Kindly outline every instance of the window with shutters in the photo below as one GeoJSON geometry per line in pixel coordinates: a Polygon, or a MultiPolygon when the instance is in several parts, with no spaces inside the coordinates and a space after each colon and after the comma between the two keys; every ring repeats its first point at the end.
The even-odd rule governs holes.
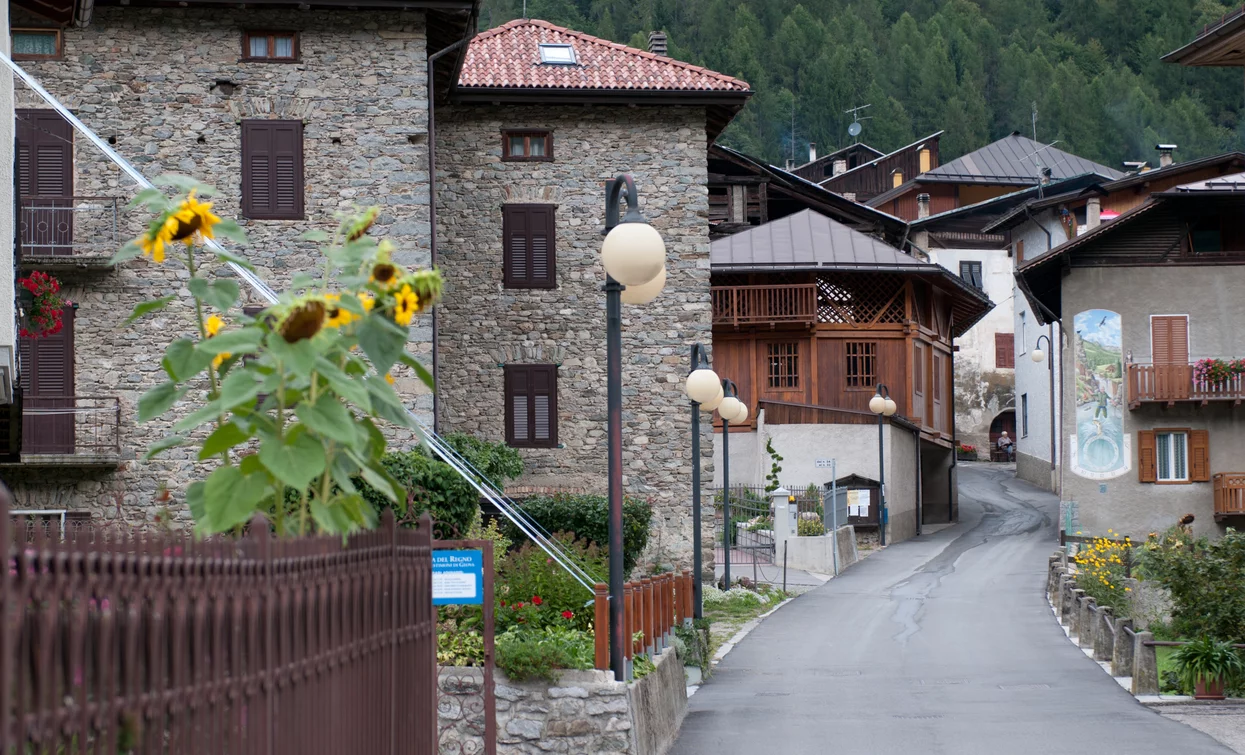
{"type": "Polygon", "coordinates": [[[767,343],[768,386],[773,389],[790,390],[799,389],[799,342],[791,342],[767,343]]]}
{"type": "Polygon", "coordinates": [[[1152,315],[1151,319],[1152,341],[1152,360],[1155,365],[1189,365],[1189,324],[1187,315],[1152,315]]]}
{"type": "Polygon", "coordinates": [[[58,59],[62,57],[62,37],[60,29],[48,28],[14,28],[11,32],[11,41],[12,59],[17,60],[39,60],[58,59]]]}
{"type": "Polygon", "coordinates": [[[504,205],[503,210],[503,281],[506,288],[526,288],[551,289],[556,287],[555,274],[555,250],[554,205],[504,205]]]}
{"type": "Polygon", "coordinates": [[[1014,342],[1014,333],[995,333],[995,346],[996,368],[1007,368],[1011,369],[1015,367],[1014,342]]]}
{"type": "Polygon", "coordinates": [[[503,130],[503,151],[502,160],[507,161],[553,161],[553,141],[552,132],[545,130],[503,130]]]}
{"type": "Polygon", "coordinates": [[[979,290],[983,290],[982,262],[978,261],[960,261],[960,277],[968,283],[979,290]]]}
{"type": "Polygon", "coordinates": [[[71,125],[54,110],[22,109],[15,111],[17,150],[17,176],[21,207],[19,219],[21,245],[25,254],[50,255],[68,255],[72,253],[73,219],[73,131],[71,125]]]}
{"type": "Polygon", "coordinates": [[[251,31],[242,33],[242,57],[243,61],[264,62],[297,62],[299,57],[298,34],[294,32],[251,31]]]}
{"type": "Polygon", "coordinates": [[[1159,428],[1138,432],[1138,448],[1139,478],[1141,482],[1168,483],[1206,482],[1211,480],[1208,431],[1185,428],[1159,428]]]}
{"type": "Polygon", "coordinates": [[[74,308],[68,305],[62,312],[62,330],[58,333],[38,338],[22,337],[19,341],[19,382],[23,395],[23,423],[22,454],[73,454],[75,442],[74,388],[74,308]]]}
{"type": "Polygon", "coordinates": [[[304,215],[304,191],[302,122],[294,120],[243,120],[242,125],[242,215],[254,219],[302,219],[304,215]]]}
{"type": "Polygon", "coordinates": [[[513,447],[557,447],[557,365],[506,365],[504,369],[504,386],[506,422],[506,442],[513,447]]]}
{"type": "Polygon", "coordinates": [[[860,342],[846,341],[845,345],[846,355],[846,384],[847,388],[866,389],[872,389],[876,379],[876,362],[877,346],[876,342],[860,342]]]}

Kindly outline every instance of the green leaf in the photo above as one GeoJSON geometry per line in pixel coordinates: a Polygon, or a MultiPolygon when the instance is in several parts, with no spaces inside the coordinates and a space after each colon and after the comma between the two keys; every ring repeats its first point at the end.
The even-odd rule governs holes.
{"type": "Polygon", "coordinates": [[[381,377],[373,375],[364,379],[372,399],[373,414],[401,427],[412,427],[414,423],[401,399],[389,384],[381,377]]]}
{"type": "Polygon", "coordinates": [[[136,193],[127,206],[128,210],[141,206],[145,206],[153,210],[153,214],[162,211],[167,208],[168,198],[161,190],[154,188],[146,188],[136,193]]]}
{"type": "Polygon", "coordinates": [[[341,397],[352,403],[365,413],[371,413],[371,400],[365,384],[360,380],[352,378],[341,369],[321,355],[315,362],[315,371],[325,378],[333,390],[341,397]]]}
{"type": "Polygon", "coordinates": [[[431,373],[414,357],[404,351],[400,362],[412,368],[423,383],[430,389],[435,391],[435,381],[431,373]]]}
{"type": "Polygon", "coordinates": [[[296,415],[309,429],[323,436],[347,445],[354,445],[360,439],[349,411],[335,396],[328,394],[321,394],[314,404],[301,403],[296,410],[296,415]]]}
{"type": "Polygon", "coordinates": [[[310,339],[303,339],[292,344],[287,342],[280,334],[274,333],[268,339],[269,352],[282,363],[284,369],[304,378],[309,378],[317,363],[318,352],[310,339]]]}
{"type": "Polygon", "coordinates": [[[195,342],[187,338],[174,340],[167,348],[162,364],[166,372],[173,381],[184,382],[203,371],[212,361],[212,354],[207,354],[195,349],[195,342]]]}
{"type": "Polygon", "coordinates": [[[210,358],[220,353],[254,353],[259,349],[263,336],[262,330],[252,327],[245,327],[238,329],[223,331],[214,336],[197,343],[195,348],[201,354],[206,355],[210,358]]]}
{"type": "Polygon", "coordinates": [[[240,405],[254,401],[260,392],[260,383],[255,379],[255,375],[247,370],[243,369],[229,373],[220,384],[219,401],[223,410],[230,410],[240,405]]]}
{"type": "Polygon", "coordinates": [[[171,435],[163,438],[152,445],[148,450],[144,457],[145,460],[149,460],[164,451],[178,446],[185,442],[185,437],[178,435],[171,435]]]}
{"type": "Polygon", "coordinates": [[[215,187],[201,184],[198,180],[192,177],[178,174],[162,174],[152,181],[158,186],[169,186],[177,189],[182,192],[188,192],[194,189],[199,196],[210,196],[215,194],[215,187]]]}
{"type": "Polygon", "coordinates": [[[229,310],[237,300],[240,293],[239,285],[236,281],[226,278],[218,279],[210,283],[206,280],[201,278],[192,278],[187,285],[192,294],[221,312],[229,310]]]}
{"type": "Polygon", "coordinates": [[[173,427],[174,431],[179,432],[185,432],[198,427],[208,421],[219,418],[223,411],[219,401],[211,401],[177,422],[173,427]]]}
{"type": "Polygon", "coordinates": [[[192,517],[201,529],[203,528],[207,517],[204,495],[205,482],[201,480],[192,483],[187,487],[185,496],[187,505],[192,517]]]}
{"type": "Polygon", "coordinates": [[[303,233],[300,238],[307,241],[316,242],[325,242],[329,240],[329,235],[325,232],[321,230],[310,230],[303,233]]]}
{"type": "MultiPolygon", "coordinates": [[[[245,231],[233,219],[223,219],[213,227],[213,234],[234,242],[245,245],[248,241],[245,231]]],[[[217,251],[217,256],[226,261],[242,262],[247,269],[251,269],[249,263],[226,250],[222,253],[217,251]]]]}
{"type": "Polygon", "coordinates": [[[377,315],[364,318],[357,331],[359,344],[377,372],[382,375],[389,372],[393,365],[398,362],[404,352],[408,336],[408,332],[384,316],[377,315]]]}
{"type": "Polygon", "coordinates": [[[260,460],[275,477],[297,491],[305,491],[310,483],[325,471],[327,462],[323,445],[313,437],[295,427],[283,441],[275,436],[264,437],[258,456],[260,460]]]}
{"type": "Polygon", "coordinates": [[[144,393],[138,401],[138,419],[140,423],[149,421],[162,415],[170,408],[184,395],[184,391],[179,389],[175,383],[167,382],[153,388],[144,393]]]}
{"type": "Polygon", "coordinates": [[[215,533],[229,530],[248,521],[255,512],[258,506],[272,491],[267,476],[261,473],[244,475],[240,468],[232,465],[225,465],[214,470],[205,481],[204,498],[207,527],[215,533]]]}
{"type": "Polygon", "coordinates": [[[118,264],[143,255],[141,245],[135,241],[131,240],[115,253],[109,261],[109,266],[114,266],[118,264]]]}
{"type": "Polygon", "coordinates": [[[143,302],[135,306],[131,313],[124,324],[128,325],[145,315],[159,310],[163,308],[176,297],[172,295],[169,296],[143,302]]]}
{"type": "Polygon", "coordinates": [[[352,494],[358,491],[351,478],[358,472],[359,468],[347,454],[335,454],[331,463],[331,475],[334,482],[344,493],[352,494]]]}
{"type": "Polygon", "coordinates": [[[304,272],[298,272],[293,275],[286,290],[293,291],[304,289],[318,285],[320,280],[304,272]]]}
{"type": "Polygon", "coordinates": [[[248,440],[251,436],[233,422],[227,422],[216,429],[205,440],[198,456],[199,460],[205,460],[218,455],[248,440]]]}
{"type": "Polygon", "coordinates": [[[367,483],[380,492],[400,509],[399,513],[404,515],[406,502],[406,490],[395,480],[378,464],[368,464],[364,462],[351,452],[347,452],[355,463],[359,465],[359,474],[367,483]]]}

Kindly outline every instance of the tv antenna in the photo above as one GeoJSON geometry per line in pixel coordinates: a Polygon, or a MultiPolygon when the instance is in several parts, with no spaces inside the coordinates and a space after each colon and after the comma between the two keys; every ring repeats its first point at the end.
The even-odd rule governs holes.
{"type": "Polygon", "coordinates": [[[1045,166],[1039,156],[1039,154],[1051,148],[1061,142],[1057,140],[1040,147],[1014,162],[1020,162],[1032,159],[1038,181],[1038,197],[1043,198],[1043,179],[1049,179],[1051,176],[1051,169],[1045,166]]]}
{"type": "Polygon", "coordinates": [[[870,104],[860,106],[856,106],[843,112],[853,114],[853,121],[848,128],[848,134],[855,139],[856,144],[859,142],[858,137],[862,131],[862,125],[861,121],[871,119],[873,116],[860,116],[860,111],[872,106],[870,104]]]}
{"type": "Polygon", "coordinates": [[[1037,142],[1037,132],[1036,125],[1038,118],[1037,102],[1033,102],[1031,106],[1032,110],[1032,124],[1033,140],[1037,142]]]}

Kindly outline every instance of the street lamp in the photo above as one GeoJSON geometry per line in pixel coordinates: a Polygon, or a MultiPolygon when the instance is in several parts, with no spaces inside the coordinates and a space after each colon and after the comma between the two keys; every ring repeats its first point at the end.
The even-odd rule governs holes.
{"type": "Polygon", "coordinates": [[[625,287],[642,289],[629,298],[636,303],[649,302],[660,290],[660,284],[652,291],[655,279],[663,278],[666,250],[661,236],[638,211],[638,194],[633,178],[627,173],[606,182],[605,238],[602,247],[602,260],[607,276],[605,285],[607,317],[607,367],[609,551],[610,637],[611,666],[618,681],[624,681],[626,674],[624,623],[624,609],[622,453],[621,348],[621,308],[625,287]],[[627,211],[620,219],[620,199],[626,197],[627,211]]]}
{"type": "MultiPolygon", "coordinates": [[[[1055,487],[1053,473],[1056,468],[1056,428],[1055,405],[1055,378],[1053,358],[1048,362],[1049,382],[1049,389],[1050,441],[1051,445],[1050,452],[1050,465],[1052,472],[1052,488],[1055,487]]],[[[1046,360],[1046,354],[1040,346],[1044,338],[1048,349],[1052,349],[1051,339],[1048,335],[1042,334],[1038,338],[1034,349],[1031,353],[1031,358],[1036,364],[1046,360]]],[[[1053,323],[1051,329],[1053,333],[1053,323]]]]}
{"type": "Polygon", "coordinates": [[[720,377],[710,368],[702,344],[696,343],[691,346],[691,370],[685,382],[685,392],[691,401],[693,470],[692,474],[693,496],[693,616],[697,619],[703,618],[702,586],[701,499],[700,460],[700,411],[714,412],[724,398],[724,392],[720,377]]]}
{"type": "Polygon", "coordinates": [[[888,388],[883,384],[878,384],[875,396],[871,398],[868,405],[870,410],[878,416],[879,445],[879,546],[885,546],[886,539],[887,512],[885,498],[885,477],[883,431],[884,417],[889,417],[895,414],[897,410],[897,404],[890,398],[888,388]]]}
{"type": "Polygon", "coordinates": [[[736,385],[730,379],[721,379],[721,400],[716,408],[723,421],[723,483],[724,559],[724,572],[725,586],[728,591],[731,585],[731,548],[734,535],[730,512],[729,440],[730,422],[742,423],[748,419],[748,406],[738,399],[736,385]]]}

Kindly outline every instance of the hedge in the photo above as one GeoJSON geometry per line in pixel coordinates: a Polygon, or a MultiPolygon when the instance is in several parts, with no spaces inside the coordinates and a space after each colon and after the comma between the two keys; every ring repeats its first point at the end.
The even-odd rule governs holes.
{"type": "MultiPolygon", "coordinates": [[[[567,532],[595,544],[603,550],[608,549],[608,500],[605,496],[560,494],[528,498],[519,507],[549,533],[567,532]]],[[[647,544],[653,512],[650,504],[643,499],[625,498],[623,508],[624,530],[624,569],[631,572],[647,544]]],[[[513,523],[506,521],[506,534],[518,545],[529,540],[513,523]]]]}

